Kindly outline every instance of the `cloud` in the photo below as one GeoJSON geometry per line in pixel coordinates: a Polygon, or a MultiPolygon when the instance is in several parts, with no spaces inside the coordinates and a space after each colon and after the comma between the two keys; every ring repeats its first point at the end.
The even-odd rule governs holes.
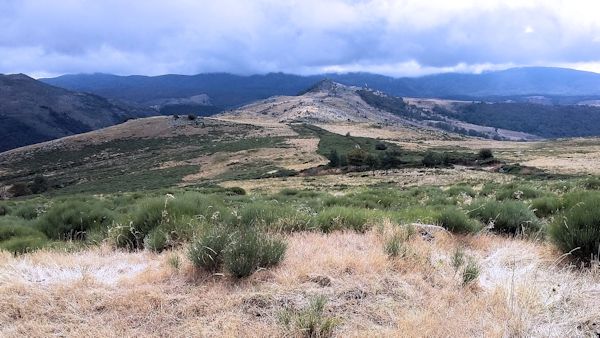
{"type": "Polygon", "coordinates": [[[594,70],[600,62],[600,4],[594,1],[491,0],[487,1],[461,0],[456,1],[316,0],[227,0],[213,1],[173,0],[169,1],[147,0],[61,0],[0,0],[0,72],[23,72],[36,75],[47,75],[83,72],[106,72],[122,74],[147,74],[216,72],[223,71],[243,74],[279,71],[307,74],[328,71],[370,71],[394,75],[418,75],[446,71],[476,72],[516,65],[580,65],[594,70]]]}

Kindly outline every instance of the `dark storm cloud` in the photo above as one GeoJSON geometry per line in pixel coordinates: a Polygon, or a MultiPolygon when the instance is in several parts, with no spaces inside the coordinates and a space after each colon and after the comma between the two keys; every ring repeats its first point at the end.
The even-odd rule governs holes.
{"type": "Polygon", "coordinates": [[[164,1],[69,0],[0,0],[0,72],[22,72],[41,75],[80,72],[107,72],[125,74],[191,73],[221,71],[240,73],[257,73],[273,71],[312,73],[327,71],[372,71],[398,75],[412,75],[450,70],[471,71],[499,68],[509,65],[571,65],[594,69],[600,60],[600,20],[596,19],[599,7],[594,1],[386,1],[382,0],[356,1],[305,1],[239,0],[201,1],[181,0],[164,1]]]}

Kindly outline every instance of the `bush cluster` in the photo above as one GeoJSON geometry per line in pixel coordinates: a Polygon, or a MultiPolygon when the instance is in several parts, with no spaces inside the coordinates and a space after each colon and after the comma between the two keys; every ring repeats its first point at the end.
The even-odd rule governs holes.
{"type": "Polygon", "coordinates": [[[278,264],[284,257],[287,245],[281,240],[265,234],[252,227],[234,228],[222,226],[216,226],[207,231],[189,246],[188,255],[195,266],[210,272],[217,272],[223,267],[236,278],[243,278],[251,275],[260,268],[267,268],[278,264]]]}
{"type": "Polygon", "coordinates": [[[503,233],[514,234],[522,233],[527,234],[533,233],[540,230],[541,224],[534,212],[521,202],[509,200],[505,201],[498,201],[490,200],[488,201],[480,201],[476,202],[472,205],[470,214],[474,217],[487,224],[493,224],[493,230],[503,233]]]}
{"type": "Polygon", "coordinates": [[[567,210],[551,224],[549,229],[550,235],[559,248],[583,261],[589,262],[593,257],[597,257],[600,253],[600,194],[581,194],[567,210]]]}

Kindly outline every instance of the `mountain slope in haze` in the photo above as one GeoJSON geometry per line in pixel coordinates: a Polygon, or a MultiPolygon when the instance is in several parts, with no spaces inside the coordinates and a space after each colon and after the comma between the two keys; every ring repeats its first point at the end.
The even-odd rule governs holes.
{"type": "Polygon", "coordinates": [[[96,95],[73,92],[46,84],[21,74],[13,75],[0,75],[0,136],[0,152],[22,146],[89,131],[120,123],[130,118],[154,115],[153,110],[136,108],[112,102],[96,95]]]}
{"type": "Polygon", "coordinates": [[[304,76],[276,73],[261,75],[243,76],[221,73],[191,75],[135,76],[120,76],[104,74],[86,74],[68,75],[40,80],[49,84],[73,90],[88,92],[106,97],[146,104],[158,100],[178,98],[187,98],[197,95],[207,94],[214,106],[227,109],[276,95],[294,95],[320,80],[329,79],[345,85],[374,88],[396,96],[453,98],[484,98],[502,101],[508,98],[529,101],[528,96],[575,96],[580,98],[575,100],[588,100],[600,96],[600,74],[569,69],[538,67],[525,67],[478,74],[447,73],[413,78],[397,78],[367,73],[327,74],[304,76]]]}

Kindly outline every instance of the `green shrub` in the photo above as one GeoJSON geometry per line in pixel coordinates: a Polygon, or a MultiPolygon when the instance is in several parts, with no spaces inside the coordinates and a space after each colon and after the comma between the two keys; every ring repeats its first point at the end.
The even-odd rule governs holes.
{"type": "Polygon", "coordinates": [[[226,269],[236,278],[243,278],[249,276],[259,268],[266,268],[277,264],[283,259],[287,245],[282,241],[277,239],[271,238],[264,234],[260,233],[254,229],[245,229],[235,234],[232,241],[227,247],[224,254],[224,264],[226,269]]]}
{"type": "Polygon", "coordinates": [[[37,225],[39,229],[52,239],[85,239],[87,232],[95,228],[102,227],[106,227],[112,223],[114,216],[112,212],[99,203],[92,201],[65,201],[56,203],[38,220],[37,225]]]}
{"type": "Polygon", "coordinates": [[[280,315],[280,321],[288,330],[292,331],[290,336],[294,336],[310,338],[323,338],[332,337],[335,328],[340,322],[335,318],[324,315],[324,309],[327,301],[325,297],[319,296],[310,300],[308,307],[300,310],[295,310],[285,309],[280,315]]]}
{"type": "Polygon", "coordinates": [[[386,240],[384,246],[384,250],[387,255],[391,257],[402,257],[406,255],[407,249],[405,245],[406,237],[402,233],[396,232],[386,240]]]}
{"type": "Polygon", "coordinates": [[[600,178],[595,177],[593,178],[588,178],[588,179],[584,181],[583,186],[585,189],[590,190],[600,190],[600,178]]]}
{"type": "Polygon", "coordinates": [[[231,241],[229,231],[230,230],[224,227],[216,226],[209,229],[190,245],[188,252],[188,256],[194,265],[199,268],[212,272],[218,271],[221,267],[223,263],[223,259],[224,251],[231,241]]]}
{"type": "Polygon", "coordinates": [[[166,249],[167,249],[169,241],[168,235],[160,228],[154,228],[149,234],[145,236],[144,241],[144,248],[148,249],[155,252],[161,252],[166,249]]]}
{"type": "Polygon", "coordinates": [[[541,217],[546,217],[555,213],[562,208],[562,201],[558,197],[554,196],[544,196],[546,197],[541,197],[531,200],[531,207],[536,215],[536,216],[541,217]]]}
{"type": "Polygon", "coordinates": [[[243,188],[239,187],[231,187],[226,189],[229,194],[236,195],[246,195],[246,191],[243,188]]]}
{"type": "Polygon", "coordinates": [[[478,158],[482,160],[486,160],[490,159],[494,157],[492,150],[488,148],[482,148],[484,149],[480,149],[478,153],[478,158]]]}
{"type": "Polygon", "coordinates": [[[44,247],[48,244],[47,240],[43,237],[33,236],[27,236],[23,237],[13,237],[5,241],[0,242],[0,250],[3,250],[11,252],[14,254],[20,254],[24,253],[31,252],[44,247]]]}
{"type": "Polygon", "coordinates": [[[462,284],[464,285],[468,285],[479,277],[480,271],[479,267],[476,262],[472,259],[469,259],[469,260],[463,271],[462,276],[462,284]]]}
{"type": "Polygon", "coordinates": [[[451,263],[456,273],[464,264],[465,262],[465,256],[464,249],[461,247],[457,247],[454,252],[451,259],[451,263]]]}
{"type": "Polygon", "coordinates": [[[164,197],[149,198],[139,202],[136,209],[132,212],[130,225],[114,229],[112,236],[117,246],[126,247],[131,249],[142,248],[144,244],[144,238],[154,230],[160,227],[164,233],[169,233],[170,239],[179,240],[190,239],[193,232],[193,224],[197,222],[216,223],[229,221],[231,215],[219,200],[213,197],[195,193],[186,193],[176,196],[168,195],[164,197]]]}
{"type": "Polygon", "coordinates": [[[539,219],[535,215],[533,211],[529,209],[527,205],[523,204],[522,202],[509,200],[505,201],[498,201],[491,200],[487,201],[479,201],[472,204],[470,214],[485,223],[489,223],[493,224],[493,229],[498,232],[514,234],[521,233],[531,233],[539,230],[541,226],[539,219]]]}
{"type": "Polygon", "coordinates": [[[28,252],[41,248],[47,244],[47,239],[45,235],[31,226],[30,223],[18,217],[12,216],[5,216],[0,219],[0,249],[8,251],[17,254],[28,252]]]}
{"type": "Polygon", "coordinates": [[[570,252],[576,257],[584,261],[588,261],[595,255],[600,254],[600,195],[584,195],[578,202],[564,212],[563,217],[558,217],[551,225],[549,231],[551,237],[558,247],[565,252],[570,252]]]}
{"type": "Polygon", "coordinates": [[[461,210],[457,208],[453,207],[448,207],[441,212],[437,219],[437,223],[452,232],[461,233],[473,233],[479,231],[481,228],[480,224],[476,221],[470,218],[461,210]]]}
{"type": "Polygon", "coordinates": [[[0,216],[4,216],[9,214],[10,213],[10,209],[8,205],[3,203],[0,203],[0,216]]]}
{"type": "Polygon", "coordinates": [[[369,217],[367,210],[357,208],[339,207],[333,207],[322,210],[317,216],[316,222],[322,232],[328,233],[337,230],[348,229],[363,232],[367,230],[369,217]]]}
{"type": "Polygon", "coordinates": [[[36,175],[33,181],[30,186],[30,189],[33,194],[39,194],[47,191],[49,187],[49,184],[47,180],[44,176],[40,175],[36,175]]]}
{"type": "Polygon", "coordinates": [[[445,153],[428,150],[425,154],[423,160],[422,159],[422,164],[427,167],[432,167],[443,166],[447,164],[448,158],[447,160],[447,156],[445,153]]]}
{"type": "Polygon", "coordinates": [[[518,187],[511,186],[508,187],[504,188],[497,192],[496,198],[499,200],[515,199],[518,200],[526,200],[535,198],[539,197],[544,194],[538,190],[525,186],[516,186],[518,187]]]}
{"type": "Polygon", "coordinates": [[[40,207],[36,205],[29,203],[19,204],[15,209],[12,210],[11,214],[20,217],[24,219],[31,220],[37,218],[40,212],[40,207]]]}
{"type": "Polygon", "coordinates": [[[475,197],[476,195],[475,191],[469,186],[468,185],[464,185],[460,184],[462,185],[457,185],[450,187],[445,191],[448,196],[453,196],[451,197],[458,196],[464,194],[471,197],[475,197]]]}

